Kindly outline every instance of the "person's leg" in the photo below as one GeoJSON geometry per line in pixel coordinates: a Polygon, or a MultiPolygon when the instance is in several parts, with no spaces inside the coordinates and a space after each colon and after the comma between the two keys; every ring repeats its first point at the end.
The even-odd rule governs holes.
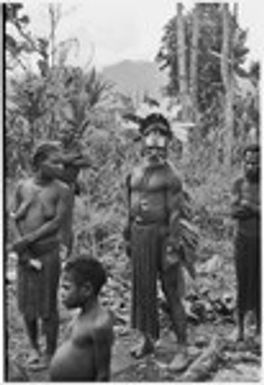
{"type": "Polygon", "coordinates": [[[141,339],[139,343],[129,351],[134,357],[139,358],[154,351],[154,342],[159,333],[159,328],[157,304],[157,269],[156,256],[158,249],[157,228],[152,226],[148,227],[146,226],[142,227],[132,226],[131,237],[131,249],[132,271],[132,290],[131,313],[131,325],[141,333],[141,339]]]}
{"type": "Polygon", "coordinates": [[[187,344],[187,321],[185,311],[182,303],[182,299],[179,291],[178,282],[178,278],[183,279],[179,277],[178,265],[175,268],[169,269],[161,274],[161,279],[162,289],[165,295],[167,302],[169,306],[169,311],[174,331],[180,344],[187,344]]]}
{"type": "Polygon", "coordinates": [[[141,340],[138,345],[134,346],[130,351],[131,355],[136,358],[140,358],[148,354],[151,354],[154,350],[154,342],[151,336],[147,334],[143,333],[145,334],[142,334],[141,340]]]}
{"type": "Polygon", "coordinates": [[[30,364],[39,360],[40,356],[39,346],[38,341],[38,323],[37,319],[32,319],[31,317],[25,316],[24,317],[24,321],[26,329],[27,334],[28,336],[32,351],[29,356],[28,360],[28,364],[30,364]]]}
{"type": "Polygon", "coordinates": [[[46,339],[46,356],[47,360],[50,360],[53,355],[54,354],[57,347],[57,343],[59,326],[59,319],[58,312],[56,311],[48,318],[43,320],[44,324],[44,331],[46,339]]]}
{"type": "Polygon", "coordinates": [[[243,341],[244,339],[244,326],[245,312],[243,308],[239,302],[238,300],[238,304],[237,321],[237,325],[236,340],[239,341],[243,341]]]}
{"type": "Polygon", "coordinates": [[[161,277],[162,288],[169,306],[169,312],[172,323],[173,329],[177,337],[178,343],[178,351],[175,356],[169,367],[170,369],[175,370],[181,370],[185,368],[188,364],[187,343],[187,320],[184,308],[182,303],[180,284],[183,284],[183,278],[181,275],[180,266],[174,266],[162,272],[161,277]]]}
{"type": "Polygon", "coordinates": [[[39,350],[38,341],[38,329],[37,320],[35,319],[31,319],[26,316],[25,315],[24,320],[26,328],[27,334],[28,335],[30,344],[33,349],[38,351],[39,350]]]}
{"type": "Polygon", "coordinates": [[[246,276],[248,274],[247,270],[246,257],[246,246],[243,242],[244,248],[242,251],[242,242],[236,239],[235,246],[235,265],[236,269],[237,291],[237,330],[235,331],[233,339],[236,341],[244,341],[244,321],[245,317],[248,292],[248,286],[246,276]]]}
{"type": "Polygon", "coordinates": [[[31,369],[36,371],[45,369],[50,363],[50,361],[52,357],[55,352],[57,345],[58,328],[59,324],[58,319],[58,314],[55,312],[52,316],[48,318],[44,318],[42,321],[43,323],[42,328],[43,326],[43,334],[45,335],[46,341],[46,349],[44,354],[40,356],[38,360],[35,361],[37,362],[32,362],[31,369]]]}

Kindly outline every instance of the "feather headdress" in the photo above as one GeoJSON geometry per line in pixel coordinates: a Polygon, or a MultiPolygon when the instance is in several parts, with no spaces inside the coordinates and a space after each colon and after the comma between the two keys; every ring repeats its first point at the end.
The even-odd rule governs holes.
{"type": "Polygon", "coordinates": [[[180,114],[182,110],[181,104],[173,103],[171,99],[165,98],[160,102],[145,95],[143,102],[139,105],[137,109],[134,113],[130,113],[123,115],[123,119],[127,120],[133,123],[129,128],[134,129],[139,129],[140,134],[143,134],[147,126],[155,122],[160,122],[166,127],[167,125],[167,136],[174,136],[182,142],[186,142],[188,139],[188,129],[196,125],[192,122],[182,122],[180,119],[180,114]]]}

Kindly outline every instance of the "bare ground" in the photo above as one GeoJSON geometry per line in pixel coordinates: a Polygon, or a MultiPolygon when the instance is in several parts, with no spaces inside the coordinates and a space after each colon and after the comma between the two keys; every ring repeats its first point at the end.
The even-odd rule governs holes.
{"type": "MultiPolygon", "coordinates": [[[[190,358],[190,365],[207,349],[214,336],[218,336],[220,341],[227,341],[213,365],[207,368],[197,381],[232,382],[237,381],[244,382],[260,381],[261,358],[260,345],[254,338],[254,325],[252,325],[252,317],[248,317],[247,340],[243,345],[230,342],[230,336],[235,328],[235,279],[232,258],[232,249],[229,242],[214,244],[214,250],[210,249],[211,245],[204,246],[203,255],[197,266],[198,275],[195,285],[190,281],[187,282],[186,308],[189,322],[189,334],[188,338],[190,358]],[[218,253],[214,254],[216,248],[218,253]]],[[[103,294],[102,300],[117,314],[115,328],[116,338],[113,350],[112,365],[112,381],[119,382],[140,382],[183,381],[185,373],[171,373],[167,367],[177,350],[177,342],[171,330],[166,309],[160,294],[161,311],[160,315],[162,330],[162,335],[155,353],[143,359],[137,360],[130,356],[129,349],[137,340],[138,336],[136,332],[129,329],[129,286],[127,282],[127,270],[123,267],[127,264],[122,256],[112,271],[108,286],[103,294]],[[118,282],[114,279],[115,275],[120,278],[118,282]],[[116,275],[118,269],[120,274],[116,275]]],[[[24,331],[22,319],[16,308],[15,289],[15,278],[14,265],[9,263],[7,271],[10,281],[6,291],[7,307],[6,316],[8,340],[8,358],[18,363],[20,367],[25,367],[29,346],[24,331]]],[[[30,382],[48,382],[48,370],[37,372],[26,371],[30,382]]],[[[63,333],[72,315],[61,307],[60,341],[63,340],[63,333]]],[[[109,255],[106,259],[111,262],[109,255]]]]}

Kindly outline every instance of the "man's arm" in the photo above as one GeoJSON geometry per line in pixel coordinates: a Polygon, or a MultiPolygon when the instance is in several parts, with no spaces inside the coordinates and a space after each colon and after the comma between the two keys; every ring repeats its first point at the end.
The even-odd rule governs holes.
{"type": "Polygon", "coordinates": [[[58,231],[65,217],[67,210],[67,205],[69,190],[67,186],[58,186],[59,191],[57,192],[59,193],[55,217],[45,223],[37,229],[21,237],[18,241],[14,243],[14,251],[21,251],[30,244],[58,231]]]}
{"type": "Polygon", "coordinates": [[[110,381],[110,376],[111,352],[112,346],[114,339],[113,330],[113,326],[112,321],[109,315],[107,319],[101,326],[96,329],[95,334],[95,341],[94,339],[95,347],[94,345],[95,351],[95,363],[97,376],[96,377],[96,381],[101,382],[106,382],[110,381]]]}
{"type": "Polygon", "coordinates": [[[188,193],[183,188],[181,181],[172,168],[170,174],[169,183],[167,187],[166,197],[166,201],[168,221],[168,234],[165,255],[164,266],[168,268],[168,267],[180,262],[184,265],[192,278],[195,279],[195,268],[194,266],[196,258],[196,252],[199,240],[199,233],[197,227],[192,223],[193,217],[193,212],[191,199],[188,193]]]}
{"type": "Polygon", "coordinates": [[[180,246],[179,243],[179,230],[180,226],[179,222],[181,215],[181,206],[183,197],[183,193],[182,184],[179,178],[172,172],[171,172],[169,177],[169,181],[166,193],[166,206],[168,222],[168,237],[167,241],[169,252],[173,250],[170,249],[178,250],[180,246]]]}
{"type": "Polygon", "coordinates": [[[21,203],[22,199],[21,192],[21,187],[22,189],[21,183],[19,183],[16,188],[11,207],[11,211],[9,215],[10,217],[11,230],[15,239],[19,238],[22,235],[19,227],[15,218],[14,217],[14,213],[16,213],[21,203]]]}
{"type": "Polygon", "coordinates": [[[254,202],[245,200],[243,200],[242,199],[241,204],[244,208],[249,209],[252,213],[254,215],[260,216],[261,212],[261,208],[260,205],[254,202]]]}

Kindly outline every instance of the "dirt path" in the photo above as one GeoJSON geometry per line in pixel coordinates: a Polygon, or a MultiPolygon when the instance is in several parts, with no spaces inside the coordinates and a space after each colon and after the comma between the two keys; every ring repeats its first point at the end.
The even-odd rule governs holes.
{"type": "MultiPolygon", "coordinates": [[[[132,358],[129,353],[131,346],[137,342],[137,334],[133,331],[120,328],[116,328],[116,339],[113,351],[112,362],[112,381],[119,382],[142,382],[181,381],[181,377],[183,373],[172,373],[167,370],[167,365],[169,364],[177,350],[177,344],[173,333],[167,329],[163,332],[162,337],[154,354],[139,360],[132,358]]],[[[222,382],[245,381],[259,381],[260,377],[260,369],[261,365],[260,352],[249,337],[248,342],[241,346],[231,345],[224,350],[221,358],[214,369],[206,374],[204,381],[222,382]]],[[[228,338],[235,326],[231,324],[222,324],[216,325],[210,323],[196,326],[192,325],[189,330],[189,351],[192,362],[196,358],[206,349],[210,342],[213,335],[217,334],[221,338],[228,338]]],[[[48,382],[48,371],[44,370],[39,372],[32,372],[28,371],[30,382],[48,382]]],[[[21,348],[20,362],[24,360],[27,347],[26,340],[21,348]]]]}
{"type": "MultiPolygon", "coordinates": [[[[161,311],[160,315],[162,335],[155,353],[141,360],[137,360],[131,357],[129,353],[131,346],[137,342],[137,334],[128,328],[129,310],[129,289],[126,284],[128,279],[124,279],[117,283],[113,279],[105,290],[108,296],[105,298],[108,306],[112,303],[120,317],[115,327],[116,337],[112,360],[112,380],[116,382],[142,382],[181,381],[182,373],[172,373],[168,371],[167,367],[177,350],[177,344],[174,336],[170,329],[167,312],[161,311]]],[[[208,263],[202,262],[198,267],[199,276],[197,280],[199,296],[195,300],[189,296],[189,304],[197,317],[189,320],[189,334],[188,338],[190,355],[192,360],[196,359],[208,346],[214,335],[224,340],[230,336],[234,329],[235,325],[234,321],[235,317],[234,305],[232,301],[226,302],[226,298],[234,297],[234,272],[232,271],[230,259],[211,258],[208,263]]],[[[224,349],[215,367],[208,371],[203,381],[225,382],[244,381],[259,381],[261,364],[260,353],[260,347],[255,344],[252,337],[253,329],[248,328],[249,334],[247,343],[241,345],[231,344],[224,349]]],[[[18,312],[16,304],[14,269],[9,269],[11,282],[7,291],[7,312],[6,316],[8,336],[8,357],[25,367],[29,346],[24,332],[24,328],[21,316],[18,312]]],[[[44,370],[40,372],[28,372],[29,382],[48,382],[48,371],[44,370]]],[[[60,344],[66,326],[72,316],[62,307],[60,313],[61,320],[60,329],[60,344]]],[[[112,275],[120,278],[120,273],[112,275]]]]}

